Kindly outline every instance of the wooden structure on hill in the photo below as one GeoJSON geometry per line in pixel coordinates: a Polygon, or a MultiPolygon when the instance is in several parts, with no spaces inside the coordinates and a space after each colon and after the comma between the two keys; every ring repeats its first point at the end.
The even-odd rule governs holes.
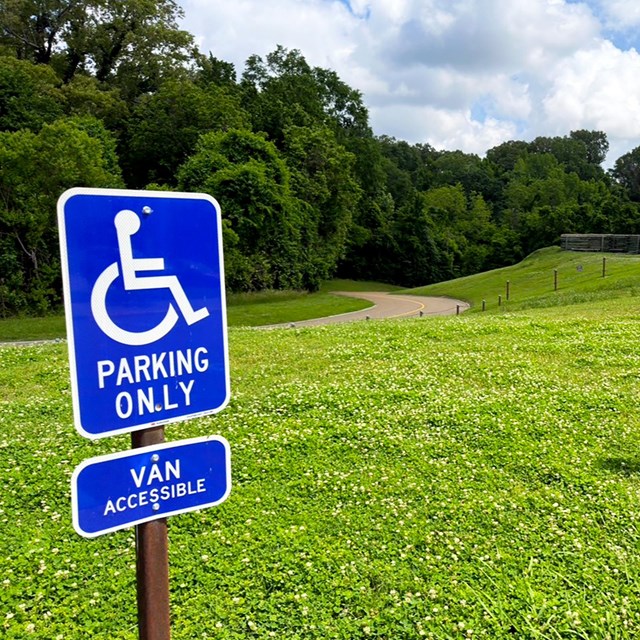
{"type": "Polygon", "coordinates": [[[612,252],[636,254],[640,253],[640,235],[608,234],[561,234],[561,248],[565,250],[574,251],[603,252],[612,252]]]}

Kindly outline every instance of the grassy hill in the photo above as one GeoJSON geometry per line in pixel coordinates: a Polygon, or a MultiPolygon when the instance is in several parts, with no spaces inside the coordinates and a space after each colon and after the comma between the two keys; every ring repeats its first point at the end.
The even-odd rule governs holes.
{"type": "Polygon", "coordinates": [[[640,294],[640,256],[633,255],[573,252],[563,251],[557,247],[550,247],[535,252],[517,265],[410,290],[412,294],[420,295],[451,296],[471,303],[473,312],[481,311],[484,299],[486,311],[507,310],[513,311],[535,307],[561,306],[583,302],[602,300],[640,294]],[[502,297],[502,307],[498,306],[498,296],[502,297]],[[509,300],[507,300],[507,282],[509,282],[509,300]],[[555,288],[557,271],[557,291],[555,288]],[[603,278],[603,259],[605,274],[603,278]]]}

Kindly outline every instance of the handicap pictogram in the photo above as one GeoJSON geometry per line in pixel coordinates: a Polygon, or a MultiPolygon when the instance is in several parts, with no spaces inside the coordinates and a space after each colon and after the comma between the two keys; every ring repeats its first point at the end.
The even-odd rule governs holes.
{"type": "Polygon", "coordinates": [[[136,346],[150,344],[162,338],[170,332],[179,318],[173,303],[169,302],[166,314],[159,324],[148,330],[136,332],[123,329],[112,320],[107,309],[107,294],[112,284],[121,276],[125,291],[169,289],[179,310],[187,323],[191,325],[209,316],[209,312],[206,306],[194,311],[177,275],[150,275],[139,276],[140,271],[165,271],[164,258],[134,258],[131,238],[139,231],[141,224],[139,216],[133,211],[124,209],[115,216],[114,223],[116,229],[120,262],[111,263],[98,277],[93,287],[91,295],[91,310],[97,324],[107,336],[122,344],[136,346]]]}

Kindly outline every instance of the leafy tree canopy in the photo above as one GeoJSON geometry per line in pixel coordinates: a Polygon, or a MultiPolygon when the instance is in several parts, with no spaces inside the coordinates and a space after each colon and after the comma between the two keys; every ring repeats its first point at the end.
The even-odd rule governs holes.
{"type": "Polygon", "coordinates": [[[89,118],[77,119],[60,119],[51,124],[45,124],[37,134],[26,130],[0,133],[0,279],[0,313],[4,314],[29,311],[43,313],[50,310],[59,302],[60,289],[59,252],[55,220],[56,202],[61,193],[74,186],[121,187],[122,183],[115,153],[115,141],[99,121],[89,118]]]}
{"type": "Polygon", "coordinates": [[[370,135],[367,110],[362,101],[361,94],[341,81],[334,71],[310,67],[299,50],[289,50],[279,46],[264,59],[254,54],[247,60],[242,82],[245,92],[245,106],[253,115],[253,130],[265,131],[279,146],[283,141],[285,129],[289,126],[328,126],[334,129],[338,135],[370,135]]]}
{"type": "Polygon", "coordinates": [[[0,7],[0,35],[2,43],[12,48],[18,58],[42,64],[51,64],[67,83],[78,73],[92,74],[101,82],[109,82],[120,87],[125,95],[132,96],[158,87],[163,78],[174,73],[175,68],[183,68],[193,55],[193,37],[177,27],[177,21],[182,15],[182,10],[174,0],[94,0],[90,1],[68,0],[4,0],[0,7]]]}
{"type": "Polygon", "coordinates": [[[631,199],[636,202],[640,202],[640,147],[636,147],[616,160],[613,168],[611,174],[618,184],[625,189],[631,199]]]}
{"type": "Polygon", "coordinates": [[[64,114],[64,97],[60,90],[60,82],[52,69],[45,65],[38,65],[6,56],[0,56],[0,131],[16,131],[20,129],[29,129],[37,132],[44,123],[49,123],[64,114]]]}
{"type": "Polygon", "coordinates": [[[129,172],[131,183],[139,188],[153,181],[175,185],[178,167],[194,152],[199,137],[207,132],[249,127],[249,116],[241,107],[238,96],[222,87],[212,84],[202,87],[187,80],[167,80],[156,93],[141,96],[128,123],[126,142],[122,149],[123,163],[129,172]]]}

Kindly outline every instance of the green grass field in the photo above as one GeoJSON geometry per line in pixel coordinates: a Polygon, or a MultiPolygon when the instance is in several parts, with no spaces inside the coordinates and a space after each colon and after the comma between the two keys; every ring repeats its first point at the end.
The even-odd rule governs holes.
{"type": "MultiPolygon", "coordinates": [[[[233,488],[228,501],[218,507],[169,519],[172,638],[341,640],[425,638],[630,639],[640,636],[640,413],[640,298],[627,296],[559,307],[263,332],[230,329],[232,401],[221,414],[166,427],[169,441],[215,433],[227,437],[232,450],[233,488]]],[[[5,487],[0,496],[0,624],[3,639],[136,639],[134,531],[127,530],[85,541],[72,530],[69,481],[73,468],[88,457],[130,448],[128,436],[113,437],[91,443],[75,433],[72,421],[66,344],[0,347],[0,474],[5,487]]]]}

